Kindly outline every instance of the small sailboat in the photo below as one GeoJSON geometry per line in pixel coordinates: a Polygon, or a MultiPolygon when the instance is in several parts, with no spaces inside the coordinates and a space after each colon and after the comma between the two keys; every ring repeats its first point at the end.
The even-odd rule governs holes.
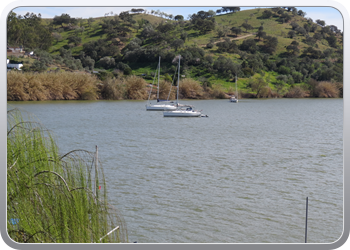
{"type": "Polygon", "coordinates": [[[179,93],[179,89],[180,69],[180,62],[181,56],[179,56],[178,71],[177,94],[177,98],[176,105],[177,109],[176,110],[168,111],[164,111],[163,113],[164,117],[200,117],[202,116],[201,111],[195,110],[194,111],[194,106],[191,105],[179,104],[178,99],[179,93]]]}
{"type": "Polygon", "coordinates": [[[231,96],[230,98],[230,102],[238,103],[238,99],[237,84],[237,74],[235,77],[235,82],[236,90],[235,95],[231,96]]]}
{"type": "Polygon", "coordinates": [[[152,92],[153,84],[151,85],[150,94],[149,92],[148,102],[146,105],[146,111],[159,111],[176,110],[177,108],[174,102],[173,101],[165,100],[160,100],[159,97],[159,84],[160,66],[160,56],[159,58],[159,62],[155,76],[153,82],[154,83],[156,77],[158,72],[158,77],[157,98],[157,103],[153,104],[150,101],[150,97],[152,92]]]}

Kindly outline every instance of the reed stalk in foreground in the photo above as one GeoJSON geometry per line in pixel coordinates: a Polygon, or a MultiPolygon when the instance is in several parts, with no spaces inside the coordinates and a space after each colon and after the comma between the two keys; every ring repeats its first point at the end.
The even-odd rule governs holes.
{"type": "Polygon", "coordinates": [[[110,206],[107,201],[107,195],[102,166],[96,159],[95,154],[82,150],[76,150],[60,156],[54,140],[50,133],[38,123],[31,120],[27,121],[23,119],[22,113],[15,109],[8,111],[7,130],[7,228],[9,236],[16,242],[25,243],[79,243],[104,242],[127,242],[127,231],[125,223],[118,211],[110,206]],[[107,236],[105,235],[118,226],[119,229],[107,236]],[[99,168],[94,168],[97,162],[99,168]]]}

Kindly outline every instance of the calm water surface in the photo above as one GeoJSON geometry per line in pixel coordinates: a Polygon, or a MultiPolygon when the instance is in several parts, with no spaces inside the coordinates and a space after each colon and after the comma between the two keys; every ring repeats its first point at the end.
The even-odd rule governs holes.
{"type": "Polygon", "coordinates": [[[241,100],[237,104],[222,100],[189,101],[210,118],[164,118],[162,112],[145,112],[145,101],[97,101],[9,102],[10,107],[19,107],[34,114],[41,122],[55,134],[61,153],[75,149],[94,151],[97,144],[104,169],[111,202],[121,211],[127,224],[130,242],[153,243],[303,243],[305,231],[305,213],[306,197],[309,197],[308,242],[329,243],[336,241],[342,234],[343,226],[343,99],[270,99],[266,100],[241,100]]]}

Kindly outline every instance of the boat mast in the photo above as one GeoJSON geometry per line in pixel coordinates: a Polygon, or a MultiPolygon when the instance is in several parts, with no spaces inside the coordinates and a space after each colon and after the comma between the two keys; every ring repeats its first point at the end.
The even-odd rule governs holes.
{"type": "Polygon", "coordinates": [[[160,61],[161,57],[159,55],[158,73],[158,81],[157,96],[157,101],[159,101],[159,83],[160,69],[160,61]]]}
{"type": "Polygon", "coordinates": [[[179,86],[180,72],[180,61],[181,55],[179,55],[179,59],[178,72],[178,78],[177,93],[177,104],[178,106],[178,102],[179,90],[179,86]]]}
{"type": "Polygon", "coordinates": [[[237,86],[237,75],[235,75],[235,79],[236,91],[236,99],[238,99],[237,86]]]}

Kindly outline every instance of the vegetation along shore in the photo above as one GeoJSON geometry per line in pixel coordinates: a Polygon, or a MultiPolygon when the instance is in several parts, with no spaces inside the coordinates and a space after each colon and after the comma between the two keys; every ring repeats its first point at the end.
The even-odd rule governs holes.
{"type": "MultiPolygon", "coordinates": [[[[42,19],[39,15],[32,13],[21,16],[12,11],[8,17],[8,27],[7,40],[9,48],[21,46],[24,51],[34,53],[16,53],[12,50],[7,50],[10,63],[22,63],[21,69],[9,71],[7,77],[7,101],[42,100],[69,100],[126,99],[147,100],[151,84],[155,84],[154,77],[159,58],[161,58],[160,77],[161,98],[167,98],[171,87],[176,83],[176,55],[181,55],[181,98],[200,99],[226,98],[235,93],[235,77],[237,76],[238,94],[240,98],[343,97],[343,33],[336,26],[327,24],[324,20],[305,18],[305,12],[292,7],[260,8],[241,11],[239,7],[223,7],[216,10],[200,11],[189,16],[187,21],[180,15],[173,15],[140,9],[133,9],[117,14],[107,14],[103,17],[84,19],[71,17],[67,14],[56,16],[52,19],[42,19]]],[[[170,99],[175,98],[175,86],[170,94],[170,99]]]]}
{"type": "Polygon", "coordinates": [[[94,242],[111,243],[128,242],[126,225],[120,213],[108,203],[107,193],[102,166],[98,158],[97,150],[93,153],[82,150],[74,150],[63,155],[59,152],[53,136],[35,120],[31,118],[27,114],[23,115],[18,109],[8,110],[7,131],[7,227],[9,236],[16,242],[25,243],[89,243],[94,242]],[[115,232],[107,235],[114,228],[115,232]]]}

